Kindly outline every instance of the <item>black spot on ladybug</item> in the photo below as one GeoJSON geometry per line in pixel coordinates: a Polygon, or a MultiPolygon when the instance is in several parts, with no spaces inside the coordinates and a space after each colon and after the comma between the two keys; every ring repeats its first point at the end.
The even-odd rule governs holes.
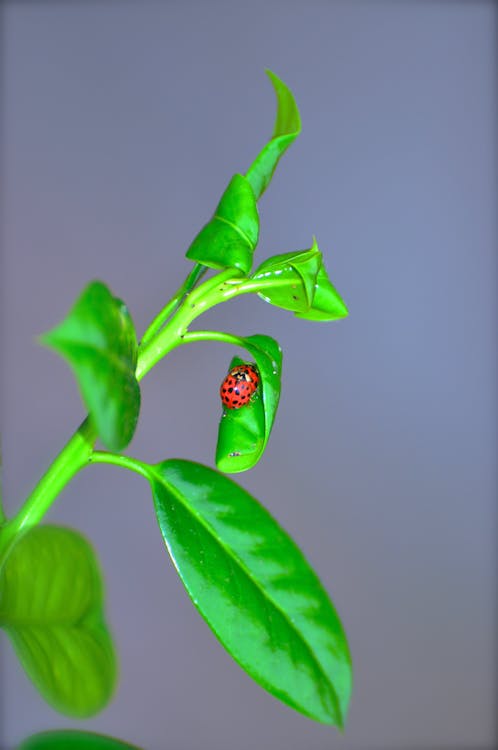
{"type": "MultiPolygon", "coordinates": [[[[233,389],[232,387],[229,387],[228,390],[229,393],[232,393],[233,389]]],[[[225,388],[224,390],[226,390],[225,388]]]]}

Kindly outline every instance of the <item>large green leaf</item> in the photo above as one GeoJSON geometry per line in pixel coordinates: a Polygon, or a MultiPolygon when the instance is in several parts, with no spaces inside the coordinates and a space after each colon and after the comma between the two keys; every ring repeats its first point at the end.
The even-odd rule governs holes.
{"type": "MultiPolygon", "coordinates": [[[[250,469],[259,461],[266,447],[273,425],[279,401],[281,384],[282,352],[277,341],[266,335],[257,334],[240,340],[255,361],[260,375],[260,384],[252,401],[238,410],[224,408],[219,426],[216,454],[216,463],[221,472],[236,473],[250,469]]],[[[243,361],[236,358],[232,362],[229,369],[243,361]]]]}
{"type": "Polygon", "coordinates": [[[293,95],[289,88],[272,71],[266,70],[267,74],[274,88],[277,100],[277,113],[272,138],[264,147],[253,162],[246,175],[253,189],[257,200],[268,186],[279,160],[301,131],[301,124],[300,115],[293,95]]]}
{"type": "Polygon", "coordinates": [[[103,614],[103,587],[99,567],[92,548],[84,537],[72,530],[53,526],[40,526],[27,531],[15,544],[0,571],[0,625],[6,632],[28,676],[46,700],[61,713],[76,717],[88,717],[100,711],[108,702],[116,683],[116,669],[114,649],[103,614]]]}
{"type": "Polygon", "coordinates": [[[259,219],[255,197],[250,184],[244,176],[236,174],[231,180],[220,201],[212,219],[207,223],[193,241],[187,252],[186,257],[211,268],[219,269],[228,268],[237,268],[248,274],[251,268],[254,249],[257,244],[259,232],[259,219]]]}
{"type": "Polygon", "coordinates": [[[40,337],[41,341],[61,354],[71,365],[79,385],[83,399],[102,442],[107,448],[117,451],[122,450],[132,439],[138,418],[140,406],[140,391],[135,375],[137,356],[137,341],[134,327],[127,308],[122,301],[114,297],[103,283],[96,281],[87,286],[64,321],[40,337]]]}
{"type": "Polygon", "coordinates": [[[141,750],[136,746],[132,745],[108,736],[88,732],[72,730],[58,730],[45,732],[33,735],[22,742],[17,750],[141,750]]]}
{"type": "Polygon", "coordinates": [[[182,580],[193,602],[228,652],[261,686],[298,711],[318,721],[342,727],[345,722],[352,684],[352,667],[346,637],[334,608],[315,574],[296,545],[264,508],[242,488],[226,477],[207,467],[183,460],[170,460],[151,468],[151,483],[158,522],[166,545],[182,580]]]}

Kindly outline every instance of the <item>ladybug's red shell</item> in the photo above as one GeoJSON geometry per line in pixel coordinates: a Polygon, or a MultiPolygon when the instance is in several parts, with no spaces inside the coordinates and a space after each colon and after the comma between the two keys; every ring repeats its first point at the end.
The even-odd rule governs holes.
{"type": "Polygon", "coordinates": [[[230,409],[237,409],[249,403],[251,397],[255,392],[258,386],[259,380],[259,375],[255,366],[248,364],[242,364],[231,369],[223,381],[220,387],[220,394],[223,404],[230,409]]]}

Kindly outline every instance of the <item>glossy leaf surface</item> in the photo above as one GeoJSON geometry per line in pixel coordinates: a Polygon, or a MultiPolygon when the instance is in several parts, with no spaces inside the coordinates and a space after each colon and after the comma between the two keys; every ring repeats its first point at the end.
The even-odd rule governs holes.
{"type": "Polygon", "coordinates": [[[231,180],[220,201],[212,219],[207,223],[193,241],[185,257],[214,269],[237,268],[248,274],[251,268],[254,250],[257,244],[259,232],[259,219],[255,197],[250,184],[244,176],[236,174],[231,180]]]}
{"type": "Polygon", "coordinates": [[[351,688],[351,662],[345,635],[335,610],[317,577],[295,544],[270,515],[253,497],[231,480],[208,467],[182,460],[170,460],[154,467],[151,482],[157,518],[165,542],[179,574],[193,602],[228,652],[262,687],[298,711],[320,722],[344,726],[351,688]]]}
{"type": "Polygon", "coordinates": [[[331,321],[348,316],[348,310],[346,305],[342,298],[330,281],[327,272],[323,263],[322,263],[316,279],[316,288],[311,307],[305,312],[296,311],[296,317],[315,321],[331,321]]]}
{"type": "Polygon", "coordinates": [[[296,312],[305,312],[309,310],[312,304],[315,293],[317,278],[322,262],[322,256],[315,241],[311,249],[273,256],[264,261],[253,274],[251,278],[262,283],[262,290],[258,295],[263,299],[273,305],[296,312]]]}
{"type": "MultiPolygon", "coordinates": [[[[269,336],[257,334],[243,339],[244,346],[256,363],[260,376],[260,384],[251,402],[237,410],[224,408],[219,426],[216,454],[216,464],[221,471],[229,473],[238,473],[252,468],[261,458],[271,433],[280,397],[282,361],[282,352],[277,342],[269,336]]],[[[234,359],[229,369],[236,364],[241,364],[242,360],[234,359]]]]}
{"type": "Polygon", "coordinates": [[[72,730],[61,730],[40,733],[27,738],[16,750],[141,750],[137,746],[129,744],[108,736],[88,732],[72,730]]]}
{"type": "Polygon", "coordinates": [[[272,71],[266,70],[267,74],[274,88],[277,100],[277,113],[272,138],[264,147],[253,162],[246,175],[253,189],[256,199],[260,197],[270,182],[276,167],[281,157],[299,134],[301,130],[301,124],[300,115],[293,95],[289,88],[272,71]]]}
{"type": "Polygon", "coordinates": [[[13,547],[0,571],[0,625],[6,632],[28,676],[46,700],[57,710],[70,716],[85,717],[95,714],[106,705],[113,691],[116,679],[116,668],[114,650],[103,614],[103,588],[100,571],[92,548],[84,538],[73,530],[52,526],[38,526],[26,532],[13,547]]]}
{"type": "Polygon", "coordinates": [[[132,320],[126,307],[122,301],[114,297],[104,284],[96,281],[87,286],[64,321],[55,328],[41,336],[40,340],[63,356],[72,367],[80,388],[83,399],[102,442],[108,449],[118,451],[123,449],[133,437],[140,408],[140,391],[135,375],[137,356],[137,340],[132,320]]]}

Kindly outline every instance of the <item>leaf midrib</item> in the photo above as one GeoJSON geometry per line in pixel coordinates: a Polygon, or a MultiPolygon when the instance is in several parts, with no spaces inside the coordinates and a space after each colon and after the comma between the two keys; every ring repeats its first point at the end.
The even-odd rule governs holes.
{"type": "Polygon", "coordinates": [[[258,585],[250,571],[242,560],[229,552],[229,549],[218,536],[215,531],[208,522],[204,519],[200,513],[187,502],[176,488],[165,480],[160,474],[153,470],[152,474],[158,479],[161,484],[178,499],[180,503],[208,533],[214,540],[217,545],[222,548],[231,561],[238,566],[253,585],[260,593],[265,601],[269,602],[273,608],[279,612],[291,631],[297,633],[300,640],[311,657],[311,660],[316,667],[318,672],[323,678],[329,689],[339,720],[342,721],[342,712],[340,706],[338,697],[335,690],[323,668],[310,646],[301,632],[288,616],[284,609],[273,600],[265,590],[265,589],[258,585]]]}
{"type": "Polygon", "coordinates": [[[222,222],[230,227],[235,230],[235,231],[244,241],[249,247],[252,251],[254,249],[255,245],[242,229],[231,221],[218,214],[214,214],[213,218],[217,220],[222,222]]]}
{"type": "MultiPolygon", "coordinates": [[[[115,365],[118,370],[127,375],[132,379],[135,379],[135,371],[132,366],[131,366],[124,361],[122,357],[111,351],[91,344],[87,344],[82,342],[64,338],[57,339],[57,343],[61,343],[63,347],[70,346],[79,349],[87,349],[115,365]]],[[[70,357],[71,356],[68,352],[66,356],[70,357]]]]}

